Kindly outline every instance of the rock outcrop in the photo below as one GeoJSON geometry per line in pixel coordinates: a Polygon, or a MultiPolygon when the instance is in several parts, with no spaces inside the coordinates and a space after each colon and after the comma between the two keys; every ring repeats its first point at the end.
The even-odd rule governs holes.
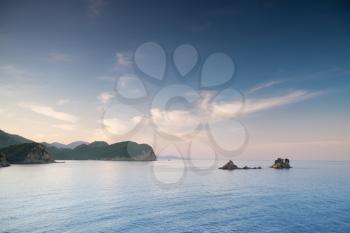
{"type": "Polygon", "coordinates": [[[252,167],[244,166],[243,168],[239,168],[238,166],[233,163],[233,161],[229,160],[229,162],[228,162],[223,166],[218,169],[227,170],[245,169],[243,170],[251,169],[261,169],[260,165],[259,167],[252,167]]]}
{"type": "Polygon", "coordinates": [[[0,153],[0,167],[6,167],[10,166],[10,165],[7,160],[5,155],[2,153],[0,153]]]}
{"type": "Polygon", "coordinates": [[[290,163],[289,165],[289,160],[287,157],[286,159],[278,158],[271,167],[271,168],[280,169],[287,169],[291,168],[290,163]]]}
{"type": "Polygon", "coordinates": [[[51,157],[51,156],[43,145],[36,143],[25,143],[23,144],[10,146],[2,149],[1,148],[0,153],[2,153],[6,156],[7,160],[9,163],[18,164],[30,164],[47,163],[51,163],[55,162],[51,157]]]}
{"type": "Polygon", "coordinates": [[[255,167],[251,167],[245,166],[242,168],[240,169],[262,169],[262,167],[261,166],[255,167]]]}
{"type": "Polygon", "coordinates": [[[24,161],[22,162],[27,163],[50,163],[54,162],[50,155],[44,146],[40,144],[38,144],[32,148],[27,155],[24,161]]]}
{"type": "Polygon", "coordinates": [[[238,169],[238,166],[233,163],[233,161],[229,160],[229,162],[228,162],[223,166],[218,169],[228,170],[231,170],[238,169]]]}

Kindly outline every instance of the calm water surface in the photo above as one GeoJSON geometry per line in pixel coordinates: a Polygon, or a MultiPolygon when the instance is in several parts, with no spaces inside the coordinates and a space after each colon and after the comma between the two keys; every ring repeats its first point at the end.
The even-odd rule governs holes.
{"type": "Polygon", "coordinates": [[[268,168],[269,162],[260,161],[236,162],[240,165],[263,165],[263,170],[246,170],[226,171],[215,169],[203,172],[197,168],[207,168],[210,164],[206,161],[196,162],[185,169],[182,161],[160,161],[147,163],[137,162],[71,161],[65,163],[41,165],[16,165],[0,169],[0,232],[159,232],[350,232],[350,162],[292,162],[294,168],[289,170],[275,170],[268,168]]]}

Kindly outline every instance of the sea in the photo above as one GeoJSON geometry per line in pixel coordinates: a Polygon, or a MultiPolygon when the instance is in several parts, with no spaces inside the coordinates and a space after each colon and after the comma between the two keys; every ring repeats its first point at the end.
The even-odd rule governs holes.
{"type": "Polygon", "coordinates": [[[291,161],[292,169],[286,170],[277,170],[270,168],[271,161],[237,161],[238,166],[263,166],[258,170],[238,170],[230,171],[216,169],[228,161],[211,161],[161,160],[153,162],[91,161],[66,161],[62,163],[35,165],[15,165],[5,168],[0,168],[0,232],[140,232],[144,233],[165,232],[284,232],[315,232],[319,233],[350,232],[350,162],[334,161],[291,161]]]}

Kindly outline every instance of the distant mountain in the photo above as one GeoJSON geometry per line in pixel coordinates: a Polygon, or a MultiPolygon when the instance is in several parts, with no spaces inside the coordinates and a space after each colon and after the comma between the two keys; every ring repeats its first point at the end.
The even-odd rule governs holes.
{"type": "Polygon", "coordinates": [[[157,159],[151,146],[130,141],[115,143],[110,145],[103,141],[96,141],[89,144],[85,142],[81,141],[74,142],[67,145],[59,143],[53,143],[51,144],[44,142],[40,144],[34,142],[28,139],[15,135],[9,134],[0,130],[0,152],[2,152],[10,163],[18,162],[27,157],[34,156],[32,159],[33,161],[37,158],[35,156],[44,157],[48,155],[50,159],[63,160],[109,160],[132,161],[153,161],[157,159]],[[36,155],[30,154],[31,149],[35,152],[36,155]]]}
{"type": "Polygon", "coordinates": [[[81,141],[77,141],[66,145],[67,144],[64,144],[57,142],[52,143],[42,142],[43,145],[48,146],[53,146],[60,149],[66,148],[64,149],[74,149],[74,148],[83,144],[90,144],[87,142],[81,141]]]}
{"type": "Polygon", "coordinates": [[[95,141],[87,145],[90,147],[105,147],[109,146],[109,144],[103,141],[95,141]]]}
{"type": "Polygon", "coordinates": [[[59,148],[70,148],[66,145],[61,143],[55,142],[53,143],[51,143],[51,145],[56,147],[59,148]]]}
{"type": "Polygon", "coordinates": [[[67,145],[67,148],[73,149],[77,147],[78,146],[85,144],[90,144],[88,142],[82,141],[76,141],[74,142],[73,142],[67,145]]]}
{"type": "Polygon", "coordinates": [[[73,149],[62,148],[60,149],[56,147],[52,146],[47,147],[47,149],[54,159],[59,160],[107,160],[130,161],[152,161],[156,160],[156,157],[152,148],[152,147],[146,144],[139,144],[135,142],[129,141],[121,142],[109,145],[107,142],[97,141],[87,145],[83,144],[73,149]]]}
{"type": "Polygon", "coordinates": [[[45,147],[52,146],[62,149],[60,148],[68,148],[67,145],[56,142],[52,143],[42,142],[41,144],[45,146],[45,147]]]}
{"type": "Polygon", "coordinates": [[[20,144],[25,143],[29,143],[33,142],[33,141],[17,135],[7,133],[1,130],[0,131],[0,148],[8,147],[8,146],[20,144]]]}

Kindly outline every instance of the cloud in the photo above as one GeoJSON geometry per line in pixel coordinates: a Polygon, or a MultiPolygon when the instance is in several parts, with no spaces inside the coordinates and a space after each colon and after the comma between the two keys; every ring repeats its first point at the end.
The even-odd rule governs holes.
{"type": "Polygon", "coordinates": [[[283,80],[274,80],[276,81],[272,81],[260,84],[255,86],[247,91],[246,93],[249,94],[256,92],[260,90],[274,86],[283,82],[283,80]]]}
{"type": "Polygon", "coordinates": [[[237,101],[233,101],[235,102],[221,103],[213,103],[212,107],[211,118],[215,118],[232,117],[238,115],[238,114],[242,108],[242,104],[244,103],[237,101]]]}
{"type": "Polygon", "coordinates": [[[211,109],[210,118],[215,120],[219,120],[223,118],[236,116],[239,112],[240,115],[246,115],[275,108],[284,106],[290,104],[299,102],[304,101],[311,98],[319,96],[325,93],[324,91],[313,91],[299,90],[295,90],[283,95],[279,95],[270,97],[262,98],[246,98],[243,108],[241,108],[243,103],[239,101],[229,101],[218,103],[220,102],[214,102],[210,103],[209,101],[203,105],[202,103],[201,109],[208,111],[208,109],[211,109]],[[242,112],[239,110],[242,109],[242,112]]]}
{"type": "Polygon", "coordinates": [[[48,60],[51,62],[67,62],[71,61],[71,57],[68,55],[63,53],[57,52],[52,52],[48,54],[48,60]]]}
{"type": "Polygon", "coordinates": [[[302,101],[324,94],[322,91],[312,91],[296,90],[287,94],[258,99],[246,99],[244,107],[242,109],[242,102],[235,100],[236,101],[218,102],[211,102],[210,100],[214,95],[214,93],[206,92],[203,96],[205,97],[192,108],[183,110],[163,110],[156,108],[151,109],[151,116],[157,127],[161,130],[166,132],[170,132],[174,135],[186,134],[189,132],[193,132],[200,123],[205,123],[209,121],[213,123],[221,122],[229,118],[237,116],[238,112],[241,115],[246,115],[268,110],[271,109],[302,101]]]}
{"type": "Polygon", "coordinates": [[[88,15],[91,17],[96,17],[100,16],[103,8],[106,4],[106,1],[104,0],[88,0],[88,5],[87,7],[88,11],[88,15]]]}
{"type": "Polygon", "coordinates": [[[105,126],[107,131],[113,134],[116,134],[120,135],[128,133],[129,131],[135,127],[137,123],[138,123],[142,120],[142,116],[135,116],[128,119],[123,119],[115,117],[113,118],[107,118],[103,119],[103,125],[105,126]]]}
{"type": "Polygon", "coordinates": [[[200,125],[203,115],[193,112],[189,110],[164,110],[157,108],[152,108],[151,111],[151,117],[157,128],[161,131],[174,135],[178,136],[187,135],[195,132],[196,128],[200,125]]]}
{"type": "Polygon", "coordinates": [[[108,103],[114,96],[114,94],[109,92],[104,92],[100,93],[98,97],[97,97],[100,102],[104,104],[108,103]]]}
{"type": "Polygon", "coordinates": [[[72,123],[74,123],[78,121],[78,119],[77,117],[67,113],[61,112],[55,110],[51,107],[50,106],[40,105],[32,103],[20,102],[18,105],[23,108],[28,109],[34,112],[51,118],[62,121],[72,123]]]}
{"type": "Polygon", "coordinates": [[[280,107],[285,105],[302,101],[321,95],[325,93],[326,92],[320,91],[316,91],[312,92],[312,91],[297,90],[284,95],[283,95],[266,98],[258,99],[247,99],[246,102],[245,108],[243,114],[249,114],[273,108],[280,107]]]}

